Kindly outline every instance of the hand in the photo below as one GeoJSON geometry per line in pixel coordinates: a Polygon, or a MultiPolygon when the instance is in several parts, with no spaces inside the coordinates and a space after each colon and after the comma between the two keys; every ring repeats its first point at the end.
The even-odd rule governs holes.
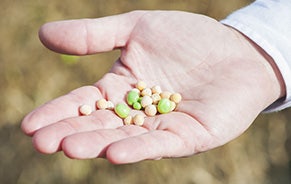
{"type": "Polygon", "coordinates": [[[238,32],[208,17],[191,13],[171,11],[135,11],[129,13],[97,19],[91,19],[64,21],[45,24],[40,30],[40,40],[49,48],[57,52],[81,55],[92,54],[109,51],[113,49],[121,49],[121,55],[112,68],[111,72],[107,74],[93,86],[87,86],[79,88],[36,109],[25,117],[22,123],[22,128],[25,133],[32,136],[35,148],[40,152],[49,154],[62,150],[68,157],[80,159],[103,157],[116,164],[136,162],[147,159],[158,159],[164,157],[182,157],[209,150],[224,144],[243,133],[251,124],[261,111],[280,97],[284,96],[284,87],[280,75],[271,58],[252,42],[238,32]],[[122,120],[109,110],[98,110],[87,116],[79,116],[78,107],[83,104],[89,104],[94,107],[97,100],[104,97],[116,103],[122,101],[128,90],[140,79],[144,80],[150,86],[158,84],[164,89],[182,93],[183,101],[179,104],[175,112],[153,117],[147,117],[143,126],[122,126],[122,120]]]}

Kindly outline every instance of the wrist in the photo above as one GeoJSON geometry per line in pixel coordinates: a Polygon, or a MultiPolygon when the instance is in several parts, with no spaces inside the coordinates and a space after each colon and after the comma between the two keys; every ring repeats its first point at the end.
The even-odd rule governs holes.
{"type": "Polygon", "coordinates": [[[227,27],[233,32],[235,36],[238,40],[239,50],[238,52],[243,56],[243,63],[249,65],[248,70],[243,72],[247,73],[246,74],[247,79],[250,83],[250,91],[254,92],[252,98],[256,98],[262,102],[261,106],[262,110],[266,108],[272,104],[280,99],[284,100],[283,99],[286,95],[286,86],[280,70],[277,65],[273,58],[261,47],[250,38],[243,33],[239,31],[232,27],[225,25],[227,27]]]}
{"type": "Polygon", "coordinates": [[[253,48],[258,58],[257,60],[262,66],[259,72],[265,74],[263,79],[263,85],[266,86],[265,90],[268,95],[268,97],[269,105],[278,100],[286,96],[286,88],[283,77],[282,77],[281,73],[274,60],[267,52],[253,41],[244,35],[240,33],[250,44],[253,48]]]}

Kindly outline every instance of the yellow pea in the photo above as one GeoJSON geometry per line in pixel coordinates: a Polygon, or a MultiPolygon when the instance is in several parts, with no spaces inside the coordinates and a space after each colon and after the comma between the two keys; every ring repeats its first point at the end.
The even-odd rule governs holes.
{"type": "Polygon", "coordinates": [[[149,116],[155,116],[157,113],[157,109],[155,105],[149,105],[145,107],[145,114],[149,116]]]}
{"type": "Polygon", "coordinates": [[[81,106],[80,106],[79,110],[82,115],[90,115],[92,113],[92,109],[91,106],[87,105],[83,105],[81,106]]]}
{"type": "Polygon", "coordinates": [[[139,94],[140,94],[140,90],[138,88],[134,88],[130,90],[133,91],[139,94]]]}
{"type": "Polygon", "coordinates": [[[107,109],[112,110],[114,109],[114,103],[111,101],[107,101],[107,109]]]}
{"type": "Polygon", "coordinates": [[[153,93],[151,97],[153,101],[153,104],[158,104],[159,100],[161,100],[161,96],[157,93],[154,93],[154,95],[153,93]]]}
{"type": "Polygon", "coordinates": [[[153,94],[155,93],[160,94],[162,91],[160,86],[156,85],[157,86],[153,86],[151,89],[153,94]]]}
{"type": "Polygon", "coordinates": [[[144,120],[145,120],[144,116],[140,114],[136,114],[133,118],[133,122],[135,125],[142,126],[144,124],[144,120]]]}
{"type": "Polygon", "coordinates": [[[149,88],[145,88],[141,91],[141,95],[144,96],[151,96],[152,94],[152,90],[149,88]]]}
{"type": "Polygon", "coordinates": [[[146,88],[147,85],[146,84],[144,81],[138,81],[136,85],[136,88],[140,90],[141,91],[145,88],[146,88]]]}
{"type": "Polygon", "coordinates": [[[161,98],[165,98],[169,99],[172,93],[168,91],[164,91],[160,93],[161,98]]]}
{"type": "Polygon", "coordinates": [[[132,116],[129,115],[125,118],[124,118],[123,122],[124,120],[124,125],[128,125],[133,124],[133,120],[132,116]]]}
{"type": "Polygon", "coordinates": [[[142,98],[141,103],[142,107],[146,108],[145,107],[152,104],[153,102],[152,98],[149,96],[145,96],[143,97],[142,98]]]}
{"type": "Polygon", "coordinates": [[[170,108],[171,106],[170,111],[174,111],[176,107],[177,106],[175,102],[171,101],[170,102],[170,108]]]}
{"type": "Polygon", "coordinates": [[[99,100],[96,102],[96,105],[97,109],[101,109],[99,110],[106,109],[108,107],[108,103],[106,99],[103,98],[99,100]]]}
{"type": "Polygon", "coordinates": [[[180,102],[182,99],[182,98],[181,94],[177,93],[175,93],[170,96],[170,100],[176,103],[176,104],[180,102]]]}

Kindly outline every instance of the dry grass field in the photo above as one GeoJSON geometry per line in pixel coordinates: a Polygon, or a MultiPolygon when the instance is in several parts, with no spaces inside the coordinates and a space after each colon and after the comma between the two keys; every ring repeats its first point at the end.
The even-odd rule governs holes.
{"type": "Polygon", "coordinates": [[[7,184],[112,184],[129,184],[133,183],[144,184],[269,184],[284,184],[291,183],[290,161],[291,151],[291,111],[287,110],[276,113],[260,115],[253,124],[243,135],[231,142],[219,148],[189,158],[171,159],[165,159],[157,161],[146,161],[134,164],[122,165],[113,165],[103,159],[83,160],[72,160],[67,158],[61,153],[50,155],[42,155],[33,149],[30,138],[24,135],[20,130],[20,124],[23,117],[29,112],[43,103],[82,85],[92,84],[108,71],[120,52],[116,51],[97,55],[81,57],[79,62],[73,63],[67,63],[62,61],[59,54],[54,53],[43,47],[38,39],[37,31],[43,23],[56,20],[82,18],[92,18],[121,13],[138,9],[157,10],[179,10],[208,15],[219,20],[231,12],[248,4],[252,0],[153,0],[149,1],[143,0],[61,0],[44,1],[40,0],[1,0],[0,23],[0,108],[0,183],[7,184]]]}

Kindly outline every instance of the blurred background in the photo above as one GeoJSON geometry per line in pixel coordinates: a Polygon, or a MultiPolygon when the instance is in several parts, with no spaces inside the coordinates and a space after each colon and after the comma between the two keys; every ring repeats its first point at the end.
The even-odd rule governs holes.
{"type": "Polygon", "coordinates": [[[93,83],[109,70],[114,61],[118,57],[119,51],[78,58],[63,58],[58,54],[52,52],[43,47],[38,39],[38,28],[46,22],[64,19],[87,18],[94,18],[141,9],[181,10],[208,15],[219,20],[231,12],[252,2],[251,0],[150,0],[82,0],[53,0],[49,1],[35,0],[1,0],[0,23],[0,110],[0,183],[7,184],[61,184],[65,183],[76,184],[111,183],[125,184],[134,183],[145,184],[149,183],[162,184],[243,184],[247,183],[260,184],[282,184],[291,183],[290,173],[291,139],[291,111],[287,110],[276,113],[260,115],[249,129],[241,136],[235,140],[223,146],[205,153],[188,158],[168,159],[157,161],[146,161],[134,164],[124,165],[113,165],[103,159],[83,160],[72,160],[67,158],[61,153],[50,155],[42,155],[33,149],[30,138],[24,135],[20,130],[20,123],[25,114],[47,101],[64,94],[77,87],[93,83]]]}

